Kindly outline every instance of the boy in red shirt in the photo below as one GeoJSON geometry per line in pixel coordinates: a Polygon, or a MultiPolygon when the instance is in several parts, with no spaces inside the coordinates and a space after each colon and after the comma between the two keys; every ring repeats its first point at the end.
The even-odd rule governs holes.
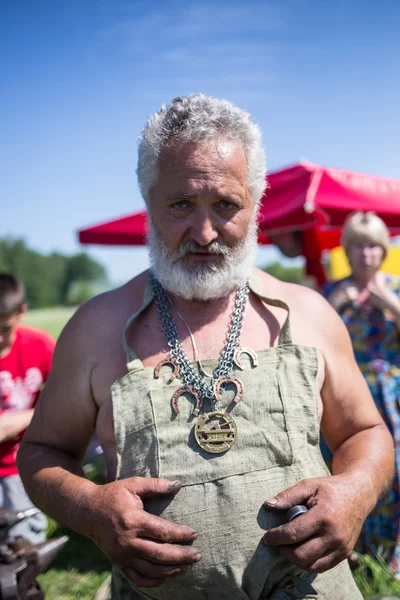
{"type": "MultiPolygon", "coordinates": [[[[9,274],[0,273],[0,507],[9,510],[21,510],[32,506],[19,477],[16,462],[16,457],[22,436],[29,424],[33,415],[33,411],[41,389],[50,372],[55,342],[47,333],[19,324],[26,309],[24,284],[9,274]]],[[[46,532],[47,518],[41,513],[12,528],[11,532],[13,536],[22,535],[34,543],[44,541],[46,532]]]]}

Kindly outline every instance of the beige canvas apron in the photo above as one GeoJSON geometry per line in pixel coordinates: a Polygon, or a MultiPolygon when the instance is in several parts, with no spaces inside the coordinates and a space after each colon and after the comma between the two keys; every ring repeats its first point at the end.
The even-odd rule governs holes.
{"type": "MultiPolygon", "coordinates": [[[[181,379],[169,382],[170,368],[165,366],[159,379],[154,378],[154,368],[145,368],[126,342],[126,331],[153,300],[152,287],[147,284],[143,306],[128,322],[123,337],[129,372],[111,386],[118,461],[117,480],[133,476],[148,477],[162,477],[183,482],[182,490],[173,499],[160,497],[145,503],[145,510],[174,522],[191,526],[199,533],[195,544],[204,558],[189,572],[169,579],[159,588],[136,588],[115,568],[113,575],[113,600],[131,600],[145,598],[160,600],[270,600],[304,598],[317,598],[321,600],[357,600],[362,598],[354,583],[346,561],[324,574],[316,576],[308,574],[283,559],[277,550],[264,545],[261,541],[264,531],[284,522],[284,517],[263,508],[264,500],[305,478],[329,475],[319,451],[318,411],[315,381],[318,366],[316,348],[292,345],[289,314],[280,334],[278,346],[257,352],[259,364],[255,368],[246,354],[241,356],[247,367],[242,371],[234,367],[234,372],[244,383],[244,396],[236,406],[232,401],[234,393],[227,388],[217,408],[231,411],[238,427],[238,441],[226,454],[208,454],[198,446],[192,433],[196,418],[191,415],[193,405],[190,397],[180,399],[180,413],[176,416],[171,407],[171,396],[182,384],[181,379]]],[[[267,304],[289,309],[283,302],[266,298],[257,292],[257,282],[253,281],[250,288],[267,304]]],[[[204,369],[210,373],[217,367],[217,360],[203,360],[204,369]]],[[[206,399],[203,409],[207,413],[211,408],[206,399]]]]}

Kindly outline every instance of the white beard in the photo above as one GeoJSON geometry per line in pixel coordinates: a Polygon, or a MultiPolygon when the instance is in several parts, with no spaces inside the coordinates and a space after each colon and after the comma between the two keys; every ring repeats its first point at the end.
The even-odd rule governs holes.
{"type": "Polygon", "coordinates": [[[184,257],[200,247],[194,242],[186,242],[179,251],[173,252],[166,248],[160,233],[151,220],[148,238],[152,272],[165,290],[178,295],[187,300],[193,300],[208,301],[228,296],[233,290],[244,285],[249,278],[258,248],[257,239],[257,224],[256,217],[254,217],[247,236],[241,243],[231,248],[218,242],[214,242],[207,247],[210,253],[216,254],[220,257],[216,263],[199,262],[188,267],[184,263],[184,257]]]}

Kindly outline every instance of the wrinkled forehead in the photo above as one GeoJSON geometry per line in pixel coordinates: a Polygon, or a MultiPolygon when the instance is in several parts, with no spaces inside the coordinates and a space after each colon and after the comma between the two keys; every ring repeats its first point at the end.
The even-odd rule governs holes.
{"type": "Polygon", "coordinates": [[[196,166],[200,168],[206,164],[218,165],[227,162],[234,162],[235,166],[246,173],[247,169],[247,162],[244,150],[240,144],[232,140],[225,138],[217,137],[196,142],[177,139],[170,140],[160,153],[158,164],[159,172],[173,168],[192,168],[196,166]]]}

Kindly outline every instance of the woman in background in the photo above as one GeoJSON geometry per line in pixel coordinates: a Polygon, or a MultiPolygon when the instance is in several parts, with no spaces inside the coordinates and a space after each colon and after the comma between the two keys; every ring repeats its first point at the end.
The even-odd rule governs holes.
{"type": "Polygon", "coordinates": [[[351,276],[327,285],[325,291],[327,299],[338,312],[347,326],[352,342],[356,360],[368,384],[378,409],[394,437],[396,453],[396,472],[392,487],[380,501],[365,523],[357,549],[363,553],[381,553],[398,579],[400,579],[400,380],[400,278],[383,273],[380,268],[389,248],[390,239],[388,231],[383,221],[373,212],[356,212],[349,216],[344,226],[341,243],[344,248],[351,268],[351,276]]]}

